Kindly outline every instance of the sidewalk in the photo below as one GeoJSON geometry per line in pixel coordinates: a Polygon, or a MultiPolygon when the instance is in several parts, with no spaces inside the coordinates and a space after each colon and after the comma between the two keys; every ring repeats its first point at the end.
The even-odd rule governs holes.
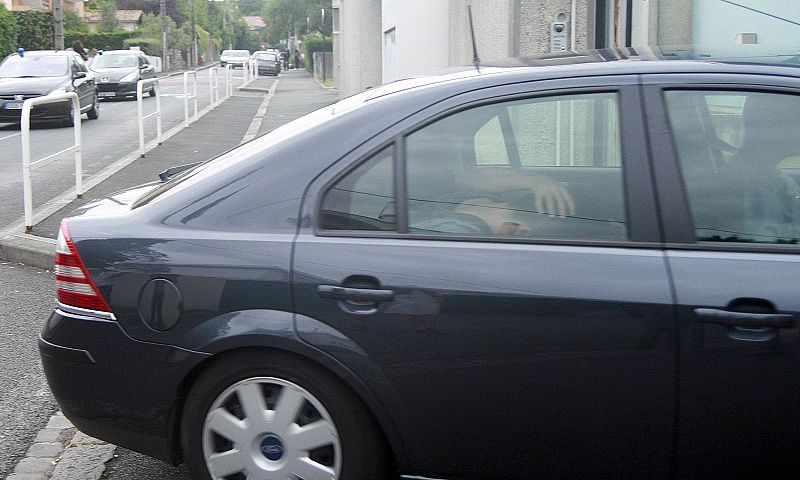
{"type": "Polygon", "coordinates": [[[61,219],[78,207],[98,198],[106,197],[111,193],[133,186],[158,180],[158,173],[170,167],[209,159],[314,110],[337,101],[337,94],[322,87],[304,70],[289,70],[276,77],[259,77],[246,87],[234,90],[234,94],[208,113],[148,152],[145,158],[139,158],[103,180],[84,194],[82,199],[73,200],[54,213],[34,225],[32,235],[12,231],[0,240],[0,258],[11,261],[47,269],[51,269],[55,246],[55,239],[61,219]]]}

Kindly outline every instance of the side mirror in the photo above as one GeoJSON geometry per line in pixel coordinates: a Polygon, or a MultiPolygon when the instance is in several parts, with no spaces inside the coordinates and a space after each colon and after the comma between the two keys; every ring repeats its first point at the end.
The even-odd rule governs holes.
{"type": "Polygon", "coordinates": [[[80,72],[75,72],[73,75],[73,79],[80,79],[85,78],[87,77],[87,73],[82,71],[78,71],[80,72]]]}
{"type": "Polygon", "coordinates": [[[142,65],[140,65],[139,68],[141,70],[147,70],[148,66],[149,65],[144,64],[142,65]]]}

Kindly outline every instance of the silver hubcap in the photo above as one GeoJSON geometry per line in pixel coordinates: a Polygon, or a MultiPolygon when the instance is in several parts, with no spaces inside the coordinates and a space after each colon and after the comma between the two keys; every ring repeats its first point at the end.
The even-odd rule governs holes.
{"type": "Polygon", "coordinates": [[[207,468],[212,478],[218,480],[338,480],[341,466],[341,449],[338,434],[329,414],[318,400],[303,388],[291,382],[271,377],[258,377],[243,380],[231,386],[216,398],[205,418],[202,445],[207,468]]]}

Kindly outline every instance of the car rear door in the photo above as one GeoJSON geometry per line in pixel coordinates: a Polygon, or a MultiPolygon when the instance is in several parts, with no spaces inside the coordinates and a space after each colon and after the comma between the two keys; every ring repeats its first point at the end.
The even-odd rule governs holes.
{"type": "Polygon", "coordinates": [[[798,245],[800,190],[797,185],[800,156],[800,83],[798,79],[740,75],[664,75],[647,77],[646,88],[658,190],[668,245],[667,253],[679,312],[679,470],[681,478],[796,478],[800,472],[800,409],[800,336],[796,319],[800,308],[800,251],[798,245]]]}
{"type": "Polygon", "coordinates": [[[304,201],[303,224],[296,242],[292,279],[298,330],[302,338],[334,356],[362,377],[379,401],[370,406],[392,418],[411,473],[426,475],[486,478],[531,478],[542,472],[555,477],[668,477],[672,452],[675,387],[675,336],[672,297],[658,232],[636,77],[611,77],[507,86],[460,96],[428,109],[361,147],[312,184],[304,201]],[[543,215],[531,190],[506,177],[507,187],[485,188],[498,169],[512,169],[519,177],[548,176],[534,190],[567,188],[577,208],[559,212],[556,198],[545,199],[555,211],[543,215]],[[466,210],[495,210],[508,217],[501,230],[488,230],[466,210]],[[447,218],[435,217],[459,203],[461,211],[447,218]],[[462,186],[454,185],[453,174],[465,177],[462,186]]]}

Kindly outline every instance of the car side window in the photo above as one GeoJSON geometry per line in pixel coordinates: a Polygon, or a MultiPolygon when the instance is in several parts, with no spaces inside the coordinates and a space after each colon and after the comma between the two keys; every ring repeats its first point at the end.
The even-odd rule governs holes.
{"type": "Polygon", "coordinates": [[[406,140],[406,157],[409,233],[423,233],[552,239],[626,240],[627,236],[625,216],[617,98],[615,93],[592,93],[531,98],[479,106],[450,115],[409,135],[406,140]]]}
{"type": "Polygon", "coordinates": [[[321,229],[329,230],[392,231],[396,229],[395,212],[395,198],[393,180],[393,147],[387,147],[353,169],[326,191],[322,201],[319,224],[321,229]]]}
{"type": "Polygon", "coordinates": [[[698,242],[797,244],[800,239],[800,139],[800,95],[759,92],[673,90],[664,92],[671,126],[698,242]]]}

